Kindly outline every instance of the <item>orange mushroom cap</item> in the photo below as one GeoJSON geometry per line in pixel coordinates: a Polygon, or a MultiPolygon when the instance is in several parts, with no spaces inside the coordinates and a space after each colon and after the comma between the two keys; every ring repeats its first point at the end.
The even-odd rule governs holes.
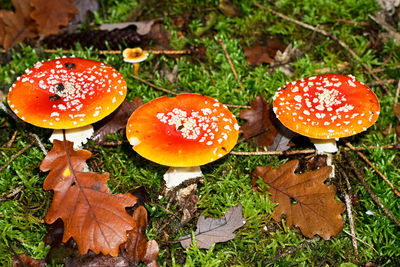
{"type": "Polygon", "coordinates": [[[148,51],[143,50],[139,47],[135,47],[137,48],[127,48],[123,50],[123,57],[125,62],[134,63],[138,63],[143,61],[147,59],[148,55],[148,51]]]}
{"type": "Polygon", "coordinates": [[[127,125],[127,138],[133,146],[134,150],[147,159],[160,164],[173,167],[186,167],[203,165],[218,159],[228,153],[235,145],[238,139],[239,129],[235,116],[222,104],[215,99],[197,94],[182,94],[175,97],[161,97],[153,100],[135,110],[129,119],[127,125]]]}
{"type": "Polygon", "coordinates": [[[11,86],[8,96],[8,104],[15,114],[23,120],[36,126],[54,129],[64,129],[75,128],[88,125],[98,121],[108,115],[113,111],[122,103],[125,98],[127,89],[126,83],[122,75],[115,69],[103,63],[97,61],[79,58],[72,57],[68,58],[61,58],[43,62],[36,63],[33,68],[28,70],[11,86]]]}
{"type": "Polygon", "coordinates": [[[273,108],[277,117],[285,126],[293,131],[312,138],[325,139],[339,138],[353,135],[363,131],[375,123],[378,118],[380,111],[380,106],[376,95],[368,87],[351,76],[336,74],[325,74],[306,78],[293,82],[287,84],[279,89],[276,93],[273,100],[273,108]]]}

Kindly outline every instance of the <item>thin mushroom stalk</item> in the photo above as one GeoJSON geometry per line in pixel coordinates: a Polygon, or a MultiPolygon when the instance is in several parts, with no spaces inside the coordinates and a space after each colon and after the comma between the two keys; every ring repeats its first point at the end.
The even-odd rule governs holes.
{"type": "Polygon", "coordinates": [[[136,152],[145,158],[159,164],[172,167],[164,176],[167,188],[172,188],[189,179],[202,176],[200,166],[207,164],[224,156],[234,147],[238,138],[239,127],[233,114],[222,104],[215,99],[197,94],[182,94],[175,97],[161,97],[151,101],[135,110],[127,122],[127,137],[136,152]]]}
{"type": "Polygon", "coordinates": [[[273,99],[273,109],[278,119],[289,129],[310,138],[315,145],[318,154],[328,154],[328,161],[332,161],[332,155],[337,152],[336,140],[340,138],[354,135],[365,130],[374,124],[379,117],[380,107],[378,99],[371,89],[351,76],[336,74],[325,74],[305,78],[289,83],[278,89],[273,99]]]}

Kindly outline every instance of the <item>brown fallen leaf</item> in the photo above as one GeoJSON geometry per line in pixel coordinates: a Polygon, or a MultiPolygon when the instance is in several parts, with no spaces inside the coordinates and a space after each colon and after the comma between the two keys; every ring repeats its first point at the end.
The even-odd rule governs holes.
{"type": "Polygon", "coordinates": [[[0,10],[0,37],[1,45],[6,49],[10,48],[27,38],[31,38],[36,36],[37,32],[35,22],[30,18],[31,8],[31,0],[12,0],[15,12],[10,11],[0,10]]]}
{"type": "Polygon", "coordinates": [[[156,261],[158,256],[159,250],[157,242],[153,240],[147,241],[147,238],[145,234],[145,230],[147,226],[147,212],[144,206],[139,205],[135,210],[132,216],[136,224],[134,228],[128,232],[128,238],[127,242],[121,245],[121,252],[122,256],[126,258],[131,262],[138,264],[140,262],[144,262],[148,266],[158,266],[156,261]]]}
{"type": "Polygon", "coordinates": [[[393,108],[395,116],[397,117],[400,122],[400,104],[394,104],[394,107],[393,108]]]}
{"type": "Polygon", "coordinates": [[[272,109],[266,100],[259,96],[251,103],[251,109],[242,111],[239,116],[242,119],[248,121],[240,127],[240,132],[242,133],[245,140],[254,139],[258,146],[263,146],[267,147],[273,145],[274,139],[278,132],[276,128],[273,124],[271,118],[272,113],[272,109]]]}
{"type": "Polygon", "coordinates": [[[263,42],[266,44],[260,44],[259,42],[255,42],[252,47],[242,46],[247,62],[251,66],[257,66],[263,63],[272,63],[277,52],[278,51],[284,52],[286,48],[286,44],[285,46],[280,39],[276,38],[272,39],[268,38],[263,42]]]}
{"type": "Polygon", "coordinates": [[[29,256],[24,254],[21,254],[17,256],[14,256],[12,263],[12,267],[45,267],[46,265],[45,261],[43,260],[36,260],[29,256]]]}
{"type": "Polygon", "coordinates": [[[267,147],[268,150],[275,151],[285,151],[290,148],[289,143],[297,134],[285,127],[276,117],[272,109],[266,100],[259,96],[251,103],[251,107],[249,110],[245,110],[240,113],[239,117],[247,121],[247,122],[240,127],[240,133],[242,133],[242,137],[248,142],[254,140],[257,146],[262,147],[267,147]]]}
{"type": "Polygon", "coordinates": [[[30,15],[35,21],[38,25],[38,30],[41,37],[44,37],[49,35],[59,33],[60,27],[65,26],[68,24],[70,18],[73,18],[76,13],[78,13],[78,9],[74,6],[73,0],[54,0],[50,1],[46,0],[31,0],[31,4],[34,8],[30,15]]]}
{"type": "Polygon", "coordinates": [[[317,234],[325,240],[329,239],[331,236],[335,236],[343,229],[344,221],[341,215],[345,208],[342,202],[335,200],[336,189],[334,185],[328,186],[323,183],[328,177],[332,169],[329,165],[314,171],[307,172],[300,174],[293,173],[298,165],[298,160],[292,160],[277,169],[272,169],[272,166],[258,167],[252,173],[253,177],[257,177],[263,180],[269,187],[270,198],[274,203],[278,203],[274,210],[273,219],[279,222],[284,214],[286,215],[286,226],[291,227],[294,225],[298,226],[303,234],[308,238],[312,238],[317,234]]]}
{"type": "Polygon", "coordinates": [[[124,129],[125,129],[128,119],[135,109],[136,110],[139,106],[143,105],[142,98],[136,97],[130,102],[125,100],[115,111],[108,116],[102,120],[93,124],[94,130],[92,137],[96,144],[103,143],[106,139],[106,135],[109,134],[115,133],[124,129]]]}
{"type": "MultiPolygon", "coordinates": [[[[215,243],[224,242],[231,240],[237,236],[233,232],[243,226],[247,222],[242,216],[242,206],[243,205],[239,204],[233,207],[228,211],[225,214],[222,218],[205,218],[202,214],[199,218],[197,224],[197,229],[194,233],[196,238],[198,247],[208,249],[215,243]]],[[[190,246],[192,242],[192,235],[188,235],[178,239],[183,247],[186,248],[190,246]]]]}
{"type": "Polygon", "coordinates": [[[46,223],[51,224],[59,218],[63,219],[64,225],[63,243],[67,241],[72,237],[76,241],[80,253],[83,254],[87,253],[89,249],[96,253],[110,254],[117,257],[119,246],[127,240],[126,232],[134,228],[136,224],[132,217],[126,212],[125,207],[133,206],[136,202],[136,198],[128,194],[122,194],[112,195],[107,185],[108,178],[108,173],[99,174],[91,172],[84,172],[85,162],[91,155],[90,151],[83,150],[73,151],[73,143],[68,141],[62,141],[54,140],[53,148],[46,156],[39,167],[43,171],[50,171],[42,187],[46,190],[54,190],[53,200],[45,218],[46,223]]]}

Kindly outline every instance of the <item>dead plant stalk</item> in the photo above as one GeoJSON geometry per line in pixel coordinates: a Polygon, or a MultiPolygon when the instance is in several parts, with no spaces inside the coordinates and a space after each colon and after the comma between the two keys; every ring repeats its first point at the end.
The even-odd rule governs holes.
{"type": "MultiPolygon", "coordinates": [[[[336,42],[350,54],[357,62],[361,62],[361,58],[345,43],[341,40],[335,35],[329,32],[310,25],[292,18],[285,15],[279,12],[262,5],[257,3],[253,4],[258,7],[268,11],[278,16],[283,19],[294,23],[304,28],[314,31],[323,35],[330,38],[336,42]]],[[[362,63],[363,68],[376,80],[378,81],[380,80],[372,70],[371,68],[364,63],[362,63]]],[[[382,87],[389,96],[393,96],[392,95],[388,89],[383,83],[382,87]]]]}
{"type": "Polygon", "coordinates": [[[369,161],[367,157],[366,157],[360,152],[355,150],[355,148],[351,143],[347,142],[346,143],[346,144],[351,150],[356,152],[358,156],[362,159],[378,174],[392,189],[397,196],[400,197],[400,194],[397,189],[389,180],[386,176],[382,173],[369,161]]]}

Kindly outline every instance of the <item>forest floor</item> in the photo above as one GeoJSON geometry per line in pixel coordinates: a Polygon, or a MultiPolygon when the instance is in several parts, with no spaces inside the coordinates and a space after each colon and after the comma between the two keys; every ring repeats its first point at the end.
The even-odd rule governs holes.
{"type": "MultiPolygon", "coordinates": [[[[100,61],[118,70],[127,82],[126,111],[115,117],[124,123],[136,107],[162,96],[173,97],[182,93],[195,93],[211,97],[226,105],[235,116],[241,129],[238,142],[231,152],[216,161],[202,166],[203,178],[194,182],[198,187],[179,201],[166,192],[163,176],[168,168],[143,158],[133,150],[125,135],[125,125],[111,126],[110,122],[96,132],[101,143],[91,140],[83,147],[92,153],[87,163],[91,172],[109,174],[108,187],[113,194],[133,193],[138,202],[131,211],[142,205],[147,209],[135,217],[136,226],[143,219],[148,219],[136,233],[145,230],[144,240],[154,240],[160,249],[151,256],[162,266],[400,266],[400,205],[398,188],[400,184],[400,108],[398,104],[400,87],[400,7],[393,1],[356,0],[206,1],[160,1],[104,0],[98,1],[80,1],[76,8],[58,7],[70,22],[66,28],[53,23],[59,34],[49,36],[44,27],[18,34],[6,26],[4,11],[0,11],[0,43],[3,48],[0,55],[0,266],[31,266],[35,264],[104,266],[111,263],[110,257],[100,257],[91,252],[81,256],[73,239],[64,244],[60,241],[64,224],[59,220],[50,226],[44,222],[53,200],[53,191],[43,189],[48,172],[40,170],[41,163],[54,145],[49,140],[52,130],[31,125],[18,119],[6,101],[9,89],[19,76],[38,62],[65,56],[72,56],[100,61]],[[290,82],[325,73],[351,75],[369,87],[376,95],[380,104],[380,115],[375,124],[357,135],[338,139],[339,152],[334,155],[335,176],[330,178],[319,173],[328,169],[325,156],[317,155],[310,139],[297,135],[290,135],[278,125],[272,109],[273,96],[279,88],[290,82]],[[260,175],[254,169],[270,165],[283,173],[280,178],[319,177],[319,189],[329,193],[329,201],[318,207],[326,213],[307,217],[304,225],[287,212],[281,217],[276,214],[277,208],[286,205],[294,209],[303,204],[299,191],[289,193],[280,187],[288,197],[288,204],[272,202],[274,184],[268,181],[268,175],[260,175]],[[132,64],[124,62],[121,51],[128,47],[140,47],[150,51],[149,57],[141,63],[137,75],[132,64]],[[338,228],[332,229],[323,216],[332,216],[340,222],[338,228]],[[196,231],[201,224],[211,229],[206,237],[196,231]],[[188,235],[195,238],[186,246],[179,239],[188,235]],[[219,225],[222,233],[211,232],[213,222],[219,225]],[[79,13],[83,17],[73,22],[71,14],[79,13]],[[202,216],[221,219],[207,223],[202,216]],[[116,23],[135,22],[118,29],[116,23]],[[201,244],[207,240],[213,243],[209,246],[201,244]]],[[[127,256],[122,253],[113,259],[124,266],[155,263],[143,256],[127,256]]],[[[51,18],[51,12],[23,18],[24,12],[14,7],[20,22],[33,19],[38,22],[46,15],[51,18]]],[[[11,10],[16,1],[3,1],[0,9],[11,10]]],[[[146,253],[146,245],[135,246],[134,255],[146,253]]],[[[41,2],[31,0],[31,7],[41,2]]],[[[306,197],[313,193],[304,190],[306,197]]]]}

